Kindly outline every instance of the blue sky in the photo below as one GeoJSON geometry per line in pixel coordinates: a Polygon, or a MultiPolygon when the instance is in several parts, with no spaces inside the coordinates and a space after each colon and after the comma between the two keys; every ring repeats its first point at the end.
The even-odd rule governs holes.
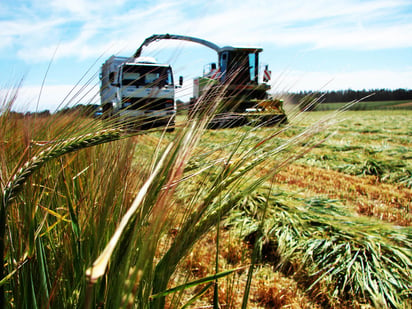
{"type": "MultiPolygon", "coordinates": [[[[98,103],[98,73],[100,65],[112,54],[131,56],[145,38],[155,33],[168,33],[188,35],[208,40],[220,46],[258,46],[264,49],[260,60],[262,66],[268,64],[272,72],[272,92],[308,90],[399,88],[412,88],[412,0],[290,0],[286,1],[274,0],[208,0],[153,0],[149,1],[109,0],[94,1],[88,0],[0,0],[0,96],[1,100],[23,79],[14,108],[19,111],[48,109],[53,111],[67,104],[84,103],[98,103]]],[[[176,95],[184,100],[190,97],[192,89],[191,79],[202,73],[204,64],[216,61],[216,55],[214,51],[193,43],[162,41],[151,45],[143,51],[143,56],[155,56],[159,62],[171,63],[177,76],[184,75],[185,85],[176,95]]]]}

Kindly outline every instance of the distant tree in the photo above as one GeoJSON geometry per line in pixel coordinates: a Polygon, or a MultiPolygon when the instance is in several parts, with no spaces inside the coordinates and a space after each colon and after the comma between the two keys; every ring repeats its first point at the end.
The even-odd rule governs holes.
{"type": "Polygon", "coordinates": [[[86,105],[82,104],[78,104],[71,107],[66,107],[58,111],[57,114],[61,114],[76,113],[80,116],[88,117],[92,117],[99,107],[99,105],[95,104],[90,104],[86,105]]]}
{"type": "Polygon", "coordinates": [[[412,89],[397,89],[393,90],[387,89],[354,90],[350,89],[344,90],[330,91],[318,92],[302,91],[297,93],[290,93],[294,98],[295,104],[300,104],[301,100],[306,97],[315,95],[320,98],[319,103],[329,103],[348,102],[360,100],[365,101],[382,101],[405,100],[412,100],[412,89]]]}
{"type": "Polygon", "coordinates": [[[27,112],[23,115],[26,117],[46,117],[50,116],[50,111],[48,110],[43,110],[45,111],[35,112],[27,112]]]}
{"type": "Polygon", "coordinates": [[[302,111],[313,111],[315,108],[318,102],[316,96],[312,94],[310,94],[303,97],[299,100],[299,109],[302,111]]]}
{"type": "Polygon", "coordinates": [[[24,118],[24,114],[22,113],[17,112],[13,111],[10,111],[9,113],[9,117],[15,119],[19,119],[24,118]]]}
{"type": "Polygon", "coordinates": [[[49,110],[45,110],[40,112],[39,113],[38,111],[37,116],[42,117],[46,117],[50,116],[50,112],[49,110]]]}

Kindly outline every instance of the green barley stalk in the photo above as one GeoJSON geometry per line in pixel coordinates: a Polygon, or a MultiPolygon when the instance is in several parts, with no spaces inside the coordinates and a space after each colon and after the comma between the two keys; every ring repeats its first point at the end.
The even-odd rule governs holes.
{"type": "MultiPolygon", "coordinates": [[[[245,141],[250,141],[248,135],[257,129],[247,129],[245,133],[240,133],[239,143],[232,143],[230,152],[226,153],[223,146],[216,152],[221,157],[205,162],[205,158],[214,153],[194,155],[207,126],[219,108],[219,94],[213,94],[215,104],[208,105],[201,111],[200,116],[188,122],[178,133],[173,143],[163,151],[163,158],[154,165],[145,184],[137,196],[134,203],[124,216],[106,247],[87,271],[91,287],[82,300],[72,302],[79,305],[85,300],[85,305],[97,305],[100,300],[108,307],[122,304],[126,307],[134,305],[144,307],[163,308],[166,294],[177,289],[168,289],[168,284],[178,265],[187,255],[199,239],[217,224],[221,217],[228,215],[243,197],[249,195],[272,177],[279,169],[299,157],[314,146],[317,142],[309,142],[302,152],[292,156],[286,152],[290,147],[297,145],[303,140],[308,141],[324,126],[320,123],[280,146],[275,141],[279,130],[273,130],[268,137],[260,138],[252,144],[244,145],[245,141]],[[173,219],[173,203],[177,189],[185,192],[185,186],[191,178],[208,177],[198,189],[188,206],[179,232],[170,246],[162,256],[156,257],[156,251],[162,238],[173,219]],[[266,176],[251,181],[249,176],[260,169],[267,163],[271,163],[274,158],[280,159],[270,169],[266,176]],[[192,169],[188,167],[198,159],[202,160],[200,167],[192,169]],[[135,282],[125,282],[129,278],[135,282]],[[94,293],[100,294],[94,298],[94,293]],[[123,302],[122,296],[126,296],[123,302]]],[[[64,154],[122,138],[121,130],[101,130],[100,131],[57,142],[30,159],[14,175],[2,191],[2,246],[0,251],[4,256],[4,234],[6,214],[9,202],[18,195],[31,175],[47,162],[64,154]]],[[[192,284],[180,285],[178,291],[190,286],[192,284]]],[[[211,99],[206,97],[202,99],[207,103],[211,99]]],[[[102,240],[106,241],[107,235],[102,235],[102,240]]],[[[205,282],[206,278],[194,282],[205,282]]],[[[70,208],[70,214],[75,213],[70,208]]]]}
{"type": "MultiPolygon", "coordinates": [[[[181,130],[174,142],[169,144],[156,166],[150,174],[146,183],[139,192],[133,203],[124,216],[108,244],[99,257],[87,271],[88,281],[91,286],[87,293],[88,303],[86,307],[90,306],[90,299],[93,292],[93,286],[104,274],[111,278],[108,288],[108,295],[115,294],[115,290],[119,290],[119,284],[123,284],[121,274],[113,278],[112,270],[117,274],[126,272],[132,252],[138,248],[137,255],[133,262],[134,274],[130,275],[137,280],[135,291],[119,291],[120,296],[123,292],[127,299],[135,297],[137,303],[143,307],[149,303],[151,288],[157,283],[152,283],[153,277],[153,264],[155,260],[156,249],[160,239],[173,216],[169,209],[176,188],[182,180],[186,165],[203,132],[206,122],[201,120],[194,120],[181,130]],[[111,266],[107,272],[109,261],[111,266]]],[[[107,300],[107,304],[119,307],[119,300],[113,297],[107,300]]]]}
{"type": "Polygon", "coordinates": [[[126,228],[144,200],[154,180],[159,172],[165,158],[168,153],[173,145],[174,144],[170,144],[164,153],[161,159],[155,169],[150,176],[139,192],[131,206],[123,217],[117,229],[104,250],[89,269],[86,270],[86,275],[90,283],[93,284],[101,277],[105,274],[107,266],[109,262],[114,250],[118,244],[126,228]]]}
{"type": "MultiPolygon", "coordinates": [[[[239,138],[239,142],[229,154],[220,170],[207,188],[208,193],[200,200],[195,201],[194,211],[187,218],[180,228],[183,232],[178,234],[169,249],[157,264],[155,269],[153,293],[158,294],[165,290],[170,279],[179,263],[188,253],[195,243],[213,227],[222,218],[226,216],[235,206],[239,200],[255,191],[266,181],[270,179],[283,167],[301,156],[312,148],[317,142],[311,141],[302,151],[292,155],[288,154],[286,159],[282,160],[272,168],[263,176],[254,181],[249,181],[248,175],[275,157],[279,157],[284,152],[303,139],[307,140],[315,134],[323,125],[319,123],[315,127],[309,129],[282,145],[274,147],[271,143],[277,134],[272,135],[256,142],[254,146],[235,159],[237,152],[242,152],[241,147],[245,139],[245,136],[239,138]]],[[[163,308],[166,300],[160,297],[153,301],[151,308],[163,308]]],[[[249,130],[245,135],[250,134],[249,130]]]]}
{"type": "MultiPolygon", "coordinates": [[[[11,200],[13,200],[22,189],[27,180],[34,172],[42,167],[46,163],[51,160],[71,152],[77,151],[81,149],[113,141],[118,140],[122,137],[122,130],[118,129],[108,129],[92,133],[86,134],[60,141],[54,143],[46,149],[42,151],[25,163],[22,167],[18,169],[7,183],[1,194],[0,203],[0,259],[0,273],[1,279],[8,274],[4,274],[4,260],[5,238],[5,232],[7,221],[6,219],[8,206],[11,200]]],[[[4,303],[4,288],[2,284],[0,288],[0,307],[3,307],[4,303]]]]}

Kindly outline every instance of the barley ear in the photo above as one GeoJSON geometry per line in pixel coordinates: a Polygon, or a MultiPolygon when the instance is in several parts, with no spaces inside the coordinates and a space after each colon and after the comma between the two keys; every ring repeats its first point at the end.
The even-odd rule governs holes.
{"type": "Polygon", "coordinates": [[[9,202],[19,193],[27,179],[31,175],[40,168],[47,162],[53,159],[61,156],[65,154],[89,147],[113,141],[118,140],[122,137],[122,130],[118,129],[108,129],[71,138],[54,143],[53,145],[42,151],[38,155],[33,157],[22,166],[14,175],[4,188],[2,199],[2,206],[6,208],[9,202]]]}

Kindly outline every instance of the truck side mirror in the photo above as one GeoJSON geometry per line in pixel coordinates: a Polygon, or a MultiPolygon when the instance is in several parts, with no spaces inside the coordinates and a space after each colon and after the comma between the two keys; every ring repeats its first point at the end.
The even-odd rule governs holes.
{"type": "Polygon", "coordinates": [[[183,76],[180,76],[179,79],[179,85],[182,86],[183,84],[183,76]]]}

